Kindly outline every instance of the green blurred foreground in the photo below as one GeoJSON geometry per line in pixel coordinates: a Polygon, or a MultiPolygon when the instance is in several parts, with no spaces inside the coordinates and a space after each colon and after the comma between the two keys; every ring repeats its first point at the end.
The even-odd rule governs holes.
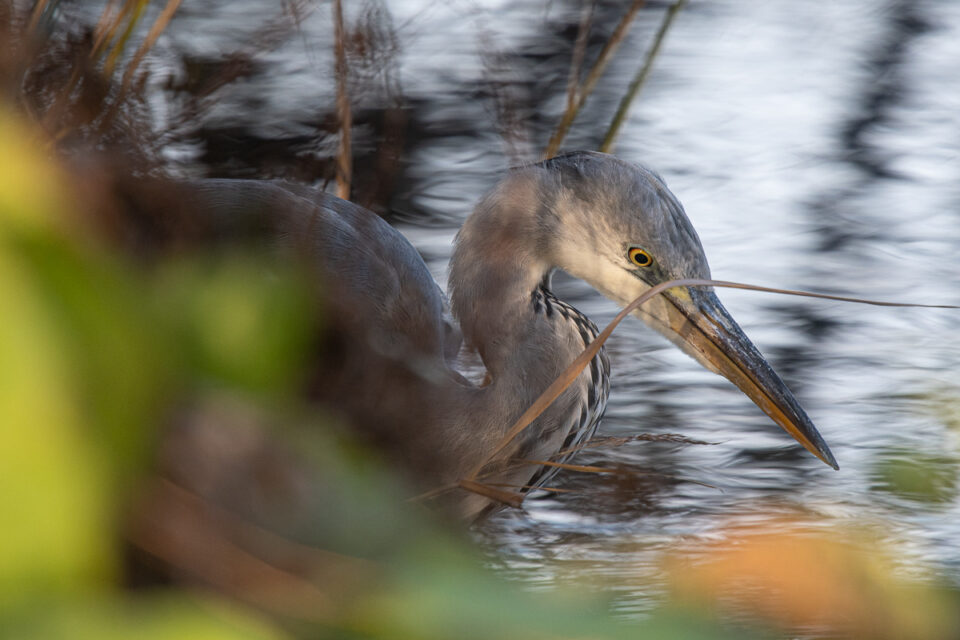
{"type": "MultiPolygon", "coordinates": [[[[258,638],[303,637],[427,638],[738,638],[799,633],[895,638],[948,638],[957,633],[957,598],[948,592],[901,583],[866,543],[792,531],[787,522],[774,533],[753,530],[731,531],[727,543],[691,550],[664,563],[674,578],[674,601],[642,623],[612,620],[602,597],[571,587],[569,593],[528,594],[482,569],[479,557],[429,515],[399,499],[398,483],[302,398],[322,317],[312,285],[297,271],[240,250],[188,251],[152,261],[149,268],[113,248],[85,208],[91,191],[50,157],[49,145],[11,111],[0,112],[0,290],[4,299],[0,333],[0,511],[0,638],[258,638]]],[[[912,486],[926,486],[909,469],[912,486]]],[[[889,482],[904,471],[893,465],[889,482]]]]}

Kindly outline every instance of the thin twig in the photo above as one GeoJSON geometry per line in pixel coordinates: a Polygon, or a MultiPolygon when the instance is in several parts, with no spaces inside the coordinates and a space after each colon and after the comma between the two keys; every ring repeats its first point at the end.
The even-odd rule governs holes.
{"type": "Polygon", "coordinates": [[[524,498],[523,494],[519,494],[515,492],[502,490],[494,486],[478,482],[472,479],[464,478],[459,482],[459,486],[464,489],[512,507],[518,508],[522,505],[524,498]]]}
{"type": "Polygon", "coordinates": [[[334,0],[333,4],[335,37],[335,72],[337,84],[337,105],[340,133],[336,172],[337,186],[336,195],[345,200],[350,199],[352,166],[351,145],[351,139],[352,117],[347,85],[347,68],[345,34],[343,19],[342,0],[334,0]]]}
{"type": "Polygon", "coordinates": [[[554,493],[575,493],[578,491],[574,489],[568,489],[556,487],[539,486],[531,485],[518,485],[506,483],[485,483],[489,486],[516,489],[526,491],[544,491],[554,493]]]}
{"type": "Polygon", "coordinates": [[[658,54],[666,35],[679,11],[686,5],[687,0],[677,0],[667,11],[643,64],[629,86],[627,93],[623,96],[600,147],[599,151],[606,153],[611,149],[621,126],[635,97],[644,84],[652,68],[654,61],[658,54]]]}
{"type": "Polygon", "coordinates": [[[641,7],[645,4],[645,0],[633,0],[631,5],[604,46],[578,93],[578,97],[572,108],[567,107],[544,153],[543,159],[549,159],[557,153],[570,127],[589,96],[613,55],[623,40],[634,17],[641,7]]]}
{"type": "Polygon", "coordinates": [[[518,463],[538,465],[584,473],[609,474],[630,477],[658,477],[672,480],[688,482],[709,488],[718,489],[716,486],[700,481],[668,475],[656,472],[641,471],[622,467],[614,468],[589,465],[580,465],[550,461],[528,460],[521,459],[517,461],[518,463]]]}
{"type": "Polygon", "coordinates": [[[631,471],[626,469],[618,468],[603,467],[592,465],[580,465],[544,460],[517,459],[517,463],[522,464],[538,465],[584,473],[609,474],[622,475],[660,475],[651,472],[631,471]]]}
{"type": "Polygon", "coordinates": [[[640,434],[619,437],[615,436],[594,438],[577,446],[562,450],[554,455],[561,456],[566,456],[583,450],[604,447],[618,447],[633,442],[666,442],[691,445],[714,445],[718,443],[692,439],[682,435],[666,433],[668,434],[640,434]]]}

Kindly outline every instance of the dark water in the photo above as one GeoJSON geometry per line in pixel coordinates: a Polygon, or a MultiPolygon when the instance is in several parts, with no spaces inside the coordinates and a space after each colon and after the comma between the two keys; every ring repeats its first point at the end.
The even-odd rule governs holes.
{"type": "MultiPolygon", "coordinates": [[[[796,393],[834,451],[841,468],[835,473],[797,446],[727,382],[705,371],[636,321],[627,321],[610,341],[613,391],[600,435],[679,433],[714,445],[639,442],[581,453],[578,462],[608,466],[619,464],[661,473],[663,477],[632,479],[566,474],[560,484],[574,492],[528,501],[525,510],[502,512],[478,531],[500,570],[533,586],[572,579],[616,586],[617,605],[623,612],[644,611],[658,595],[660,558],[674,547],[723,539],[734,527],[792,520],[810,528],[866,530],[897,557],[905,576],[940,575],[960,585],[960,311],[868,307],[721,290],[728,308],[796,393]],[[893,473],[901,460],[912,460],[935,479],[927,491],[907,491],[893,473]]],[[[960,4],[952,0],[795,2],[694,1],[680,16],[618,142],[618,155],[658,169],[688,210],[717,278],[894,300],[960,305],[960,4]]],[[[454,232],[477,199],[513,161],[536,156],[563,106],[563,88],[579,4],[490,2],[389,2],[378,18],[393,29],[389,78],[358,94],[358,154],[374,154],[385,105],[406,104],[402,170],[386,204],[442,282],[454,232]]],[[[203,159],[214,174],[263,172],[248,142],[280,140],[278,156],[327,157],[332,147],[318,113],[333,103],[328,8],[325,4],[304,20],[296,37],[257,58],[264,72],[222,95],[202,124],[212,140],[237,139],[236,156],[209,154],[203,159]]],[[[233,49],[275,12],[264,3],[235,2],[185,6],[162,46],[206,59],[233,49]]],[[[570,148],[595,146],[659,19],[664,6],[650,3],[566,144],[570,148]]],[[[558,292],[602,325],[616,313],[613,305],[581,283],[560,279],[558,292]]],[[[601,3],[596,19],[608,33],[621,8],[601,3]]],[[[192,168],[199,148],[180,144],[167,150],[192,168]]]]}

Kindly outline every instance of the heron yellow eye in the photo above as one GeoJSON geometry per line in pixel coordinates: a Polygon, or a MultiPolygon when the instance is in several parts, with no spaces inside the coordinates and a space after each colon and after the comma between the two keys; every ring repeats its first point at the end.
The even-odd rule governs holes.
{"type": "Polygon", "coordinates": [[[651,255],[641,248],[634,247],[629,249],[628,256],[631,262],[636,265],[642,267],[648,267],[653,263],[653,259],[651,255]]]}

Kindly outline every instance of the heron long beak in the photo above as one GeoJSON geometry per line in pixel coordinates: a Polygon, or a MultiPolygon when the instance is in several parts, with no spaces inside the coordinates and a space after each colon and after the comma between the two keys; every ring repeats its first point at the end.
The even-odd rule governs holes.
{"type": "Polygon", "coordinates": [[[809,451],[834,469],[840,468],[828,446],[791,392],[725,309],[713,291],[695,288],[675,288],[664,293],[662,303],[651,308],[645,320],[654,319],[654,326],[704,366],[730,380],[770,417],[809,451]]]}

